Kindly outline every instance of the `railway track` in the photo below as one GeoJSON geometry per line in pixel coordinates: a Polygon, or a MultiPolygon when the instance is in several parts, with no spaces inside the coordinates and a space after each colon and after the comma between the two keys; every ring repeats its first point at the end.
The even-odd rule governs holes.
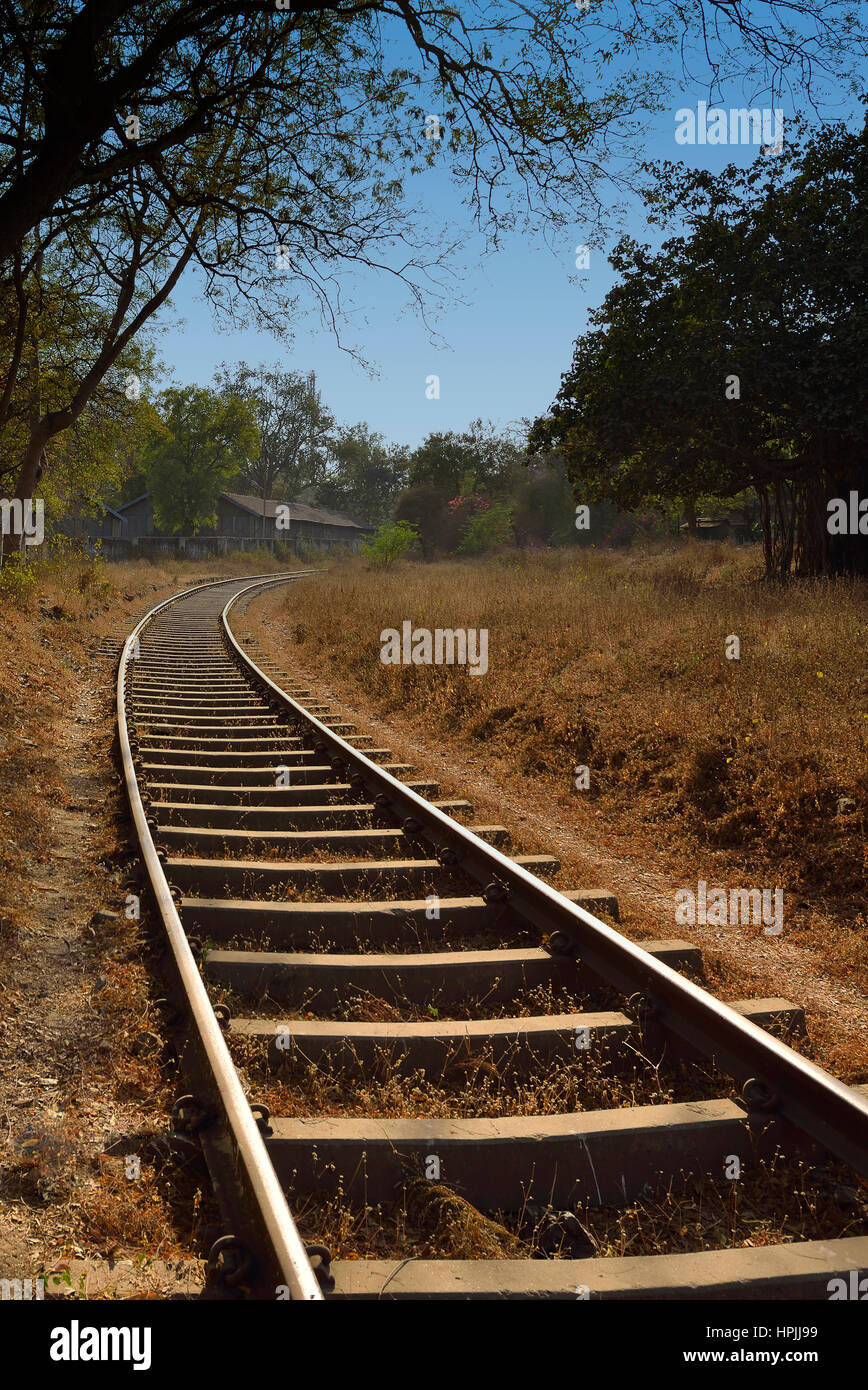
{"type": "Polygon", "coordinates": [[[702,959],[688,941],[631,942],[594,913],[617,905],[603,893],[557,891],[544,880],[559,868],[548,856],[509,856],[506,827],[464,825],[473,808],[448,800],[335,714],[326,700],[299,683],[284,692],[238,643],[231,626],[233,608],[273,584],[300,582],[303,573],[202,585],[156,607],[126,640],[118,672],[118,719],[126,784],[143,861],[168,939],[185,1034],[183,1064],[192,1092],[176,1105],[175,1124],[202,1144],[227,1229],[208,1266],[214,1286],[259,1298],[687,1297],[828,1297],[828,1280],[868,1266],[868,1235],[692,1253],[597,1258],[551,1212],[630,1203],[680,1173],[732,1171],[782,1152],[835,1158],[868,1175],[868,1087],[846,1087],[762,1025],[799,1031],[800,1011],[779,998],[725,1005],[694,981],[702,959]],[[561,1258],[538,1258],[519,1221],[494,1225],[511,1258],[331,1260],[322,1246],[304,1247],[289,1207],[336,1194],[368,1211],[383,1203],[420,1201],[434,1191],[477,1212],[543,1214],[561,1258]],[[490,1072],[518,1091],[542,1069],[563,1078],[584,1067],[610,1077],[629,1067],[655,1072],[662,1057],[692,1079],[669,1103],[639,1103],[593,1107],[574,1104],[560,1114],[467,1115],[468,1098],[490,1072]],[[375,1078],[393,1073],[437,1078],[462,1100],[454,1113],[424,1119],[297,1111],[306,1075],[375,1078]],[[291,1113],[271,1115],[242,1084],[242,1076],[280,1077],[291,1113]],[[348,999],[393,1001],[382,1018],[346,1020],[348,999]],[[724,1074],[736,1083],[706,1097],[702,1079],[724,1074]],[[234,1008],[211,1002],[221,991],[234,1008]]]}

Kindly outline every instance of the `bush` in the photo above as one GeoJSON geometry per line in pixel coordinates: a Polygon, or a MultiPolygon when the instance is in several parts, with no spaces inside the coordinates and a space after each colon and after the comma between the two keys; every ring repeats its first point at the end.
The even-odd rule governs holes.
{"type": "Polygon", "coordinates": [[[377,566],[385,568],[389,567],[419,543],[418,527],[405,520],[381,524],[371,541],[363,541],[361,549],[363,555],[377,566]]]}
{"type": "Polygon", "coordinates": [[[512,508],[507,504],[499,503],[490,506],[487,510],[476,511],[471,517],[463,534],[459,548],[459,553],[470,554],[479,554],[508,545],[512,540],[512,508]]]}
{"type": "Polygon", "coordinates": [[[0,601],[4,601],[22,606],[26,605],[36,586],[37,574],[37,563],[34,555],[24,552],[14,552],[5,557],[0,573],[0,601]]]}

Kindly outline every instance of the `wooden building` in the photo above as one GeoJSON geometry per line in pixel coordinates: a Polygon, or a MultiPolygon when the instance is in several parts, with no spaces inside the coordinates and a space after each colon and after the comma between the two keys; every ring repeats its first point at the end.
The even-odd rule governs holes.
{"type": "Polygon", "coordinates": [[[222,492],[218,501],[218,523],[213,533],[220,536],[282,540],[292,544],[300,542],[327,549],[334,545],[342,545],[357,551],[363,537],[374,529],[344,513],[299,502],[284,502],[273,499],[266,501],[254,496],[222,492]],[[279,524],[288,520],[288,526],[279,524]]]}
{"type": "Polygon", "coordinates": [[[59,524],[64,533],[92,541],[102,540],[104,554],[119,558],[144,542],[144,548],[195,550],[197,554],[225,553],[235,548],[250,549],[258,542],[272,545],[277,542],[323,550],[339,547],[357,552],[363,538],[375,529],[344,513],[299,502],[268,501],[249,495],[221,492],[217,504],[217,525],[213,528],[202,528],[195,538],[164,535],[155,526],[152,502],[149,493],[144,493],[115,509],[105,508],[100,518],[85,518],[70,514],[59,524]]]}

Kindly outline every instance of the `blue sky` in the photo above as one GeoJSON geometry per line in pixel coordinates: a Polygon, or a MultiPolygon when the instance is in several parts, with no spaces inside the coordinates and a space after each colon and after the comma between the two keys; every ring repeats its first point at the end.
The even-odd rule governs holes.
{"type": "MultiPolygon", "coordinates": [[[[325,402],[345,424],[363,420],[391,441],[415,447],[431,430],[462,429],[477,415],[503,426],[543,412],[556,395],[561,375],[569,366],[573,341],[587,326],[587,312],[600,303],[614,278],[605,255],[619,234],[611,234],[602,249],[592,248],[588,270],[576,270],[576,247],[588,240],[588,228],[579,218],[569,233],[558,231],[554,253],[546,244],[542,223],[533,233],[505,237],[496,254],[486,256],[481,238],[472,236],[462,258],[469,269],[459,288],[467,304],[449,305],[435,316],[434,327],[446,343],[432,342],[429,330],[407,306],[406,291],[388,275],[348,274],[341,287],[355,320],[344,332],[376,369],[374,377],[340,348],[314,312],[302,318],[291,346],[254,331],[218,332],[194,274],[188,272],[175,294],[157,347],[173,381],[208,384],[221,362],[263,362],[305,372],[314,369],[325,402]],[[426,379],[434,373],[440,378],[440,399],[426,398],[426,379]]],[[[676,160],[717,170],[731,161],[747,165],[756,155],[756,146],[677,145],[675,111],[709,100],[707,85],[686,82],[679,73],[667,111],[648,117],[645,158],[676,160]]],[[[461,190],[434,168],[412,181],[413,200],[422,203],[432,224],[469,229],[469,218],[461,204],[461,190]]],[[[620,229],[654,245],[661,233],[647,227],[640,200],[630,199],[620,229]]],[[[714,106],[770,107],[768,95],[727,85],[714,106]]],[[[855,119],[855,102],[830,96],[822,114],[855,119]]],[[[786,95],[773,101],[790,119],[794,103],[786,95]]]]}

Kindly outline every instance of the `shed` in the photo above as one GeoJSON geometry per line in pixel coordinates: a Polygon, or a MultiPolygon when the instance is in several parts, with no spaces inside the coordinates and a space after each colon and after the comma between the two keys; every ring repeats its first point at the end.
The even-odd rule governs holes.
{"type": "Polygon", "coordinates": [[[218,520],[216,534],[224,536],[260,538],[269,540],[284,540],[291,544],[300,541],[324,548],[343,544],[353,550],[358,549],[361,539],[374,530],[370,526],[344,513],[299,502],[260,498],[250,495],[222,492],[218,502],[218,520]],[[288,525],[277,525],[288,517],[288,525]]]}

